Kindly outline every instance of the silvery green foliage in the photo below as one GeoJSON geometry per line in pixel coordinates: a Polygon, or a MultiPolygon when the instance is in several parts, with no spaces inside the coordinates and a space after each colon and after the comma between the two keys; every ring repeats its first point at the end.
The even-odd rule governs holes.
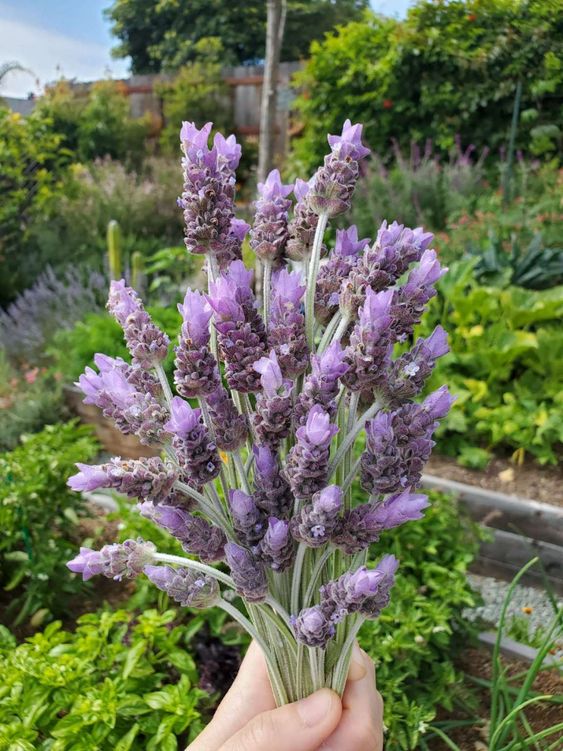
{"type": "Polygon", "coordinates": [[[83,548],[69,567],[87,577],[99,573],[116,578],[143,573],[182,605],[223,607],[262,645],[269,666],[273,691],[279,704],[297,699],[324,685],[342,693],[354,638],[365,619],[377,618],[388,602],[399,561],[385,555],[373,569],[366,568],[368,548],[388,529],[421,516],[429,501],[416,489],[433,445],[432,434],[453,403],[445,386],[421,400],[417,398],[438,357],[448,352],[445,332],[438,328],[430,337],[413,342],[413,332],[444,271],[430,246],[433,235],[383,221],[375,241],[359,240],[355,226],[338,233],[335,249],[329,250],[322,239],[329,219],[348,210],[366,148],[361,142],[361,126],[346,122],[340,136],[329,136],[330,153],[315,176],[293,188],[297,200],[291,217],[288,187],[275,170],[261,186],[250,240],[263,266],[262,301],[254,299],[253,275],[239,258],[246,227],[234,217],[234,174],[241,152],[233,137],[216,136],[209,148],[210,123],[200,130],[188,122],[182,128],[184,188],[180,202],[186,221],[186,244],[190,251],[206,255],[207,292],[188,290],[180,310],[184,320],[176,350],[175,386],[180,395],[174,395],[162,368],[169,341],[150,319],[136,293],[122,282],[112,282],[108,307],[123,327],[132,364],[97,355],[98,372],[90,369],[78,380],[87,402],[98,405],[123,430],[162,448],[164,458],[79,466],[79,473],[68,481],[74,489],[112,488],[140,499],[140,512],[171,533],[197,561],[167,554],[140,540],[94,551],[83,548]],[[352,486],[361,482],[366,502],[352,507],[352,486]],[[231,575],[208,564],[224,560],[231,575]],[[360,457],[356,447],[365,432],[365,448],[360,457]]]}

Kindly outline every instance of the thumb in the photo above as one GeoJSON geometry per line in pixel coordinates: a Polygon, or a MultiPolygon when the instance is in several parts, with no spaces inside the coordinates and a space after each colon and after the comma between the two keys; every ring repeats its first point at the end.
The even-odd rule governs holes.
{"type": "Polygon", "coordinates": [[[342,711],[341,701],[335,692],[323,689],[302,700],[258,715],[221,747],[220,751],[294,751],[316,751],[325,739],[329,737],[339,723],[342,711]]]}

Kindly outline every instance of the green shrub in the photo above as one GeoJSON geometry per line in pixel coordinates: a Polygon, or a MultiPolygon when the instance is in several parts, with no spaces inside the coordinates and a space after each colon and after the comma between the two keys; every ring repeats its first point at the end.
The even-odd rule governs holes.
{"type": "Polygon", "coordinates": [[[0,205],[0,305],[11,301],[18,292],[31,284],[39,271],[25,251],[30,225],[42,215],[49,200],[61,190],[60,182],[71,157],[71,153],[61,145],[62,137],[53,130],[51,122],[35,113],[26,118],[3,108],[0,102],[0,191],[2,198],[0,205]]]}
{"type": "Polygon", "coordinates": [[[43,264],[49,263],[56,269],[69,263],[85,263],[100,268],[106,257],[106,236],[108,223],[113,219],[119,223],[123,238],[124,267],[129,268],[131,255],[135,251],[140,251],[145,257],[166,245],[179,245],[182,241],[182,214],[176,203],[177,196],[181,193],[181,174],[177,160],[147,159],[139,172],[128,171],[122,163],[107,159],[87,165],[74,165],[64,184],[64,191],[49,200],[46,213],[37,219],[30,228],[29,253],[43,264]]]}
{"type": "Polygon", "coordinates": [[[563,332],[561,325],[563,314],[563,286],[543,291],[526,290],[518,287],[497,288],[480,285],[475,278],[474,261],[453,263],[448,274],[439,283],[437,296],[433,301],[420,333],[429,334],[437,324],[443,325],[450,337],[450,353],[440,359],[428,384],[429,389],[446,382],[458,399],[437,432],[439,450],[456,457],[463,451],[467,463],[486,464],[483,449],[513,450],[520,459],[528,452],[542,463],[556,463],[563,440],[563,332]],[[482,450],[478,455],[473,450],[476,446],[482,450]]]}
{"type": "Polygon", "coordinates": [[[36,109],[37,116],[46,118],[52,123],[54,131],[62,136],[62,142],[65,148],[71,150],[79,161],[86,162],[97,158],[108,157],[126,162],[130,166],[139,165],[145,154],[145,140],[148,134],[149,123],[146,118],[135,119],[130,116],[130,105],[122,83],[108,79],[96,82],[86,90],[73,88],[64,80],[59,81],[48,88],[37,104],[36,109]]]}
{"type": "Polygon", "coordinates": [[[189,630],[175,622],[176,611],[160,613],[150,610],[136,617],[124,611],[106,612],[82,616],[74,634],[63,630],[59,621],[54,623],[19,646],[6,630],[0,631],[0,673],[3,677],[0,693],[0,749],[24,751],[176,751],[185,747],[202,729],[201,711],[210,703],[207,694],[198,688],[195,664],[189,652],[189,630]]]}
{"type": "Polygon", "coordinates": [[[369,165],[368,172],[358,185],[352,212],[352,221],[359,227],[361,237],[370,232],[385,219],[397,221],[411,227],[422,226],[431,231],[445,230],[452,215],[461,210],[472,212],[481,192],[484,173],[483,163],[487,152],[483,151],[477,161],[472,162],[470,150],[462,151],[459,144],[446,161],[442,160],[433,152],[429,143],[422,154],[417,144],[412,144],[410,158],[406,158],[397,146],[394,150],[395,161],[388,170],[385,166],[383,160],[376,156],[369,165]]]}
{"type": "MultiPolygon", "coordinates": [[[[92,314],[87,315],[84,320],[79,322],[71,330],[62,330],[56,333],[49,351],[53,361],[53,367],[61,376],[65,383],[76,381],[87,366],[94,367],[94,355],[101,352],[112,357],[121,357],[129,361],[130,357],[124,342],[123,331],[119,324],[108,313],[92,314]]],[[[173,340],[179,333],[181,317],[175,308],[149,307],[148,311],[157,325],[161,327],[173,340]]],[[[173,369],[174,354],[172,350],[163,364],[169,374],[173,369]]]]}
{"type": "Polygon", "coordinates": [[[522,82],[521,118],[518,125],[517,146],[542,155],[556,155],[561,147],[561,86],[563,69],[560,64],[562,40],[555,4],[550,2],[515,0],[453,0],[446,3],[420,0],[409,10],[406,20],[399,22],[368,14],[363,21],[355,21],[327,35],[324,41],[312,43],[310,59],[297,80],[305,91],[296,102],[305,124],[304,136],[296,146],[296,154],[307,167],[314,168],[325,152],[325,134],[338,132],[346,118],[365,123],[367,141],[376,152],[383,154],[389,149],[391,139],[396,138],[403,148],[431,137],[439,149],[448,153],[458,133],[464,143],[473,143],[480,149],[487,145],[495,151],[507,142],[518,79],[522,82]]]}
{"type": "Polygon", "coordinates": [[[0,451],[10,450],[16,447],[22,435],[38,431],[48,424],[58,421],[64,412],[60,385],[53,376],[36,367],[19,372],[9,364],[2,350],[0,350],[0,451]]]}
{"type": "Polygon", "coordinates": [[[47,616],[65,613],[71,597],[82,590],[83,584],[67,570],[65,565],[75,550],[74,536],[79,517],[83,510],[80,497],[67,488],[66,480],[75,471],[74,462],[87,460],[95,455],[98,447],[89,430],[73,423],[49,426],[35,435],[24,437],[21,445],[11,451],[0,455],[0,530],[0,581],[4,590],[10,593],[9,604],[2,614],[3,619],[19,624],[34,615],[36,623],[47,616]]]}

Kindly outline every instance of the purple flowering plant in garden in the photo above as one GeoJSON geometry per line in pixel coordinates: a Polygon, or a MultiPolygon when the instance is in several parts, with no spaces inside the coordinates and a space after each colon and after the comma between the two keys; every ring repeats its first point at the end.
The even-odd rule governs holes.
{"type": "Polygon", "coordinates": [[[161,450],[160,457],[124,461],[118,458],[97,466],[80,465],[68,485],[80,492],[105,487],[139,500],[139,512],[179,540],[187,556],[169,555],[147,540],[130,540],[94,551],[84,547],[68,566],[86,579],[98,573],[118,580],[143,574],[183,607],[221,607],[239,622],[263,648],[277,703],[294,701],[325,685],[343,692],[353,642],[365,619],[376,619],[388,602],[399,561],[384,555],[374,567],[367,567],[368,549],[387,530],[420,517],[429,501],[416,489],[433,446],[433,433],[453,402],[445,386],[422,399],[419,395],[437,359],[448,351],[445,331],[438,327],[429,338],[413,340],[413,331],[445,270],[430,247],[433,235],[394,223],[381,225],[374,240],[358,238],[356,227],[338,230],[332,250],[323,242],[328,221],[347,211],[367,149],[361,142],[362,126],[345,122],[341,135],[328,137],[330,152],[311,180],[284,186],[276,169],[261,184],[252,228],[234,216],[235,172],[242,152],[234,137],[215,136],[210,147],[211,123],[200,129],[185,122],[180,133],[184,186],[179,202],[185,217],[187,251],[206,255],[207,291],[188,290],[179,309],[184,320],[175,350],[174,394],[161,365],[172,344],[151,320],[137,294],[123,282],[112,282],[107,306],[123,328],[131,363],[100,354],[78,381],[87,403],[96,405],[124,431],[161,450]],[[262,268],[262,300],[255,299],[252,273],[241,261],[241,248],[246,234],[262,268]],[[365,501],[354,505],[352,489],[359,482],[365,501]]]}

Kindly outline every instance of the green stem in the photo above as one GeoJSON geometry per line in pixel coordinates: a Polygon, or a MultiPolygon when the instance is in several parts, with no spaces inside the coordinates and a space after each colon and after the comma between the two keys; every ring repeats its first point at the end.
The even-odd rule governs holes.
{"type": "Polygon", "coordinates": [[[263,301],[263,320],[267,331],[268,329],[269,315],[271,288],[271,274],[272,266],[271,261],[264,261],[263,264],[262,297],[263,301]]]}
{"type": "Polygon", "coordinates": [[[323,568],[330,556],[334,552],[334,548],[329,545],[316,562],[310,577],[306,592],[304,597],[303,604],[304,608],[308,607],[317,583],[323,568]]]}
{"type": "Polygon", "coordinates": [[[341,315],[340,311],[337,311],[327,325],[317,349],[317,354],[322,354],[331,342],[334,332],[338,325],[341,319],[341,315]]]}
{"type": "Polygon", "coordinates": [[[344,690],[348,673],[351,651],[358,632],[366,619],[362,616],[359,616],[357,621],[352,625],[340,652],[340,656],[333,672],[332,689],[341,696],[344,690]]]}
{"type": "Polygon", "coordinates": [[[154,369],[157,375],[161,385],[166,402],[170,406],[173,397],[171,389],[167,377],[161,364],[159,362],[154,369]]]}
{"type": "Polygon", "coordinates": [[[250,489],[247,477],[245,472],[245,468],[239,450],[237,450],[232,452],[231,456],[232,456],[234,464],[238,474],[240,482],[242,486],[245,493],[250,494],[250,489]]]}
{"type": "Polygon", "coordinates": [[[355,424],[353,430],[347,434],[343,442],[339,447],[335,457],[329,468],[328,479],[330,479],[347,452],[352,446],[356,438],[364,427],[367,421],[373,417],[378,412],[381,407],[380,401],[376,400],[364,413],[355,424]]]}
{"type": "Polygon", "coordinates": [[[318,216],[318,218],[307,276],[307,285],[305,309],[305,313],[307,340],[311,351],[314,351],[314,337],[315,319],[314,308],[315,302],[316,282],[320,264],[320,259],[323,237],[328,221],[328,215],[324,213],[318,216]]]}
{"type": "Polygon", "coordinates": [[[173,564],[199,571],[217,579],[231,588],[235,590],[235,584],[230,576],[213,567],[191,559],[180,556],[172,555],[161,553],[155,553],[153,557],[155,561],[173,564]]]}
{"type": "Polygon", "coordinates": [[[215,523],[223,524],[222,520],[218,522],[216,509],[211,504],[210,500],[196,490],[181,481],[177,481],[174,485],[175,488],[187,496],[196,501],[199,506],[201,511],[212,518],[215,523]]]}
{"type": "Polygon", "coordinates": [[[301,583],[301,577],[304,559],[308,549],[303,543],[299,543],[294,565],[291,592],[291,606],[290,610],[292,615],[297,615],[299,608],[299,598],[301,583]]]}

